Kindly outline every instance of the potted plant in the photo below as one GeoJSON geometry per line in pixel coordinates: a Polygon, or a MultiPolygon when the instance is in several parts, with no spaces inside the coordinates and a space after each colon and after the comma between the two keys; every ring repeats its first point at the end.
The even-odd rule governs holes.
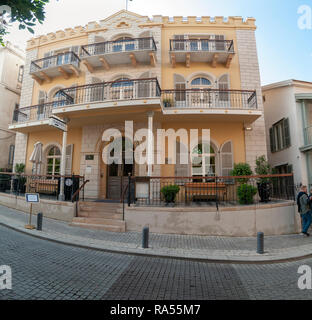
{"type": "Polygon", "coordinates": [[[257,188],[251,185],[244,183],[240,185],[239,185],[237,189],[237,196],[238,194],[239,203],[243,205],[253,204],[254,200],[253,199],[254,197],[257,193],[257,188]]]}
{"type": "MultiPolygon", "coordinates": [[[[236,181],[240,184],[237,188],[237,194],[238,200],[240,204],[245,205],[251,204],[255,201],[253,199],[257,192],[257,188],[249,184],[248,185],[249,178],[237,178],[236,181]]],[[[242,176],[251,176],[253,173],[251,168],[249,164],[245,163],[239,163],[234,165],[234,169],[229,173],[233,176],[237,177],[242,176]]]]}
{"type": "Polygon", "coordinates": [[[164,99],[163,100],[163,104],[165,108],[167,108],[172,107],[173,103],[172,99],[166,98],[164,99]]]}
{"type": "MultiPolygon", "coordinates": [[[[271,187],[270,179],[265,177],[261,178],[259,178],[257,184],[259,196],[261,200],[260,201],[266,203],[270,201],[271,187]]],[[[263,156],[257,157],[256,160],[256,166],[255,171],[259,176],[263,176],[272,174],[272,169],[270,165],[268,163],[264,155],[263,156]]]]}
{"type": "Polygon", "coordinates": [[[167,205],[171,203],[175,203],[176,196],[179,192],[180,191],[180,187],[176,185],[168,185],[170,186],[166,186],[161,189],[161,193],[162,193],[165,199],[167,205]]]}
{"type": "Polygon", "coordinates": [[[21,176],[22,172],[23,174],[25,170],[25,164],[21,163],[15,165],[15,173],[19,174],[15,176],[13,180],[13,189],[15,192],[24,193],[25,193],[26,189],[26,177],[21,176]]]}

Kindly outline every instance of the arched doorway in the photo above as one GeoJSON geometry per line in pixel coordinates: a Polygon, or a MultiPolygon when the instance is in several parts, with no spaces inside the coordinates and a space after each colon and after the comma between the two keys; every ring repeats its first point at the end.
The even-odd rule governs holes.
{"type": "MultiPolygon", "coordinates": [[[[134,164],[132,159],[127,159],[127,155],[129,154],[129,150],[133,154],[133,146],[130,140],[123,137],[121,143],[122,147],[121,158],[120,162],[117,156],[114,162],[110,164],[105,163],[102,158],[107,159],[108,155],[103,153],[101,158],[100,173],[100,198],[105,199],[116,200],[120,200],[122,195],[123,191],[128,183],[128,178],[129,172],[132,176],[134,173],[134,164]]],[[[117,154],[114,154],[115,150],[111,147],[110,156],[112,159],[117,154]]],[[[111,142],[114,147],[118,146],[119,141],[118,139],[111,142]]],[[[102,153],[104,149],[104,143],[102,143],[101,148],[102,153]]]]}
{"type": "Polygon", "coordinates": [[[216,176],[219,170],[218,166],[217,151],[215,146],[206,142],[202,142],[195,146],[192,150],[192,154],[191,158],[192,164],[192,177],[211,177],[216,176]]]}
{"type": "Polygon", "coordinates": [[[201,76],[192,80],[190,85],[192,90],[193,90],[191,96],[191,105],[194,106],[200,107],[201,106],[211,105],[213,96],[209,90],[207,89],[212,89],[213,85],[211,81],[206,77],[201,76]]]}

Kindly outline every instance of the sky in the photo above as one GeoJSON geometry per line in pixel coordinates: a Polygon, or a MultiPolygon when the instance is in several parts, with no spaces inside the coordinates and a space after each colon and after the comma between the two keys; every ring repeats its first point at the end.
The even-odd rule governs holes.
{"type": "MultiPolygon", "coordinates": [[[[169,16],[231,16],[254,17],[258,28],[256,33],[262,85],[289,79],[295,79],[307,81],[312,81],[312,29],[301,30],[298,25],[298,19],[303,15],[298,13],[299,6],[306,5],[312,8],[312,0],[205,0],[193,0],[189,1],[177,0],[134,0],[129,2],[128,10],[146,16],[160,15],[169,16]]],[[[35,36],[80,25],[84,26],[91,21],[99,21],[126,7],[126,0],[51,0],[46,7],[46,19],[44,23],[35,27],[35,36]]],[[[10,29],[10,34],[5,39],[25,49],[26,41],[33,36],[29,32],[18,30],[17,25],[13,25],[10,29]]]]}

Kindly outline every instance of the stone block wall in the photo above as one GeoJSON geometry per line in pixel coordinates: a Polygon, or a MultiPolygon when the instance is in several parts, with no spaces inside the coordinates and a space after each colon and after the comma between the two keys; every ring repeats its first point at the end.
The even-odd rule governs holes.
{"type": "MultiPolygon", "coordinates": [[[[254,30],[236,30],[237,40],[237,51],[239,59],[240,68],[241,86],[241,90],[256,90],[257,96],[258,109],[263,111],[263,105],[261,85],[256,40],[254,30]]],[[[245,131],[246,162],[250,164],[254,169],[256,157],[263,155],[267,156],[267,152],[265,130],[265,125],[264,116],[262,115],[257,121],[252,124],[252,131],[245,131]]],[[[246,123],[246,125],[250,125],[246,123]]]]}

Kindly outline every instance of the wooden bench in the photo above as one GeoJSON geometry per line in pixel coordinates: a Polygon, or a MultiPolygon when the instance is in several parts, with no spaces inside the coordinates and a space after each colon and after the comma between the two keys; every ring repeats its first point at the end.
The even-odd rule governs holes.
{"type": "Polygon", "coordinates": [[[186,183],[185,186],[185,198],[186,202],[191,201],[198,200],[211,199],[216,200],[218,196],[219,201],[220,200],[224,200],[227,191],[225,183],[220,183],[210,182],[206,183],[198,182],[194,182],[192,183],[186,183]]]}
{"type": "Polygon", "coordinates": [[[31,192],[45,194],[57,194],[58,190],[58,180],[40,179],[36,180],[32,180],[28,183],[27,188],[27,192],[31,192]]]}

